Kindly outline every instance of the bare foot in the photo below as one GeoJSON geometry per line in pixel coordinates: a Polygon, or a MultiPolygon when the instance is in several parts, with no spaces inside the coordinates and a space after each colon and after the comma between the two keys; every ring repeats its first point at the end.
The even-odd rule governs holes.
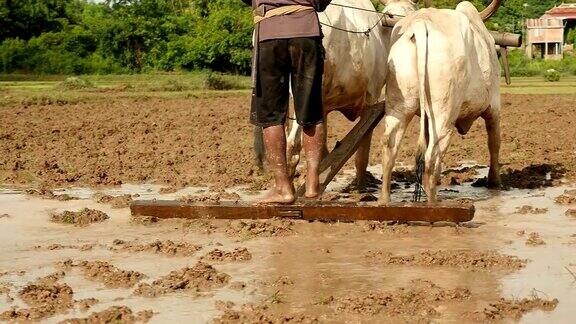
{"type": "Polygon", "coordinates": [[[317,176],[313,175],[308,175],[306,183],[306,187],[305,198],[313,199],[320,198],[320,194],[321,196],[319,181],[317,180],[317,176]]]}
{"type": "Polygon", "coordinates": [[[288,192],[284,193],[279,191],[276,189],[272,189],[266,193],[262,198],[258,199],[256,203],[257,205],[280,204],[291,204],[295,202],[296,198],[294,192],[288,192]]]}
{"type": "Polygon", "coordinates": [[[320,198],[320,194],[318,190],[306,190],[305,197],[306,198],[311,199],[315,199],[320,198]]]}

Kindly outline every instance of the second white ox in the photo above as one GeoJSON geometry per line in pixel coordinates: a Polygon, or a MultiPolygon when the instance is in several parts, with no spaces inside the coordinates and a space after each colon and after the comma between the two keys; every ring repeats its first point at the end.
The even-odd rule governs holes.
{"type": "MultiPolygon", "coordinates": [[[[367,106],[383,100],[382,91],[385,83],[387,71],[387,49],[389,45],[391,29],[383,27],[381,16],[375,13],[375,8],[370,0],[333,0],[324,13],[318,13],[324,35],[323,44],[326,51],[323,87],[324,112],[326,117],[331,111],[339,111],[351,121],[356,120],[363,113],[367,106]]],[[[294,121],[287,139],[287,151],[289,166],[289,173],[293,175],[300,158],[301,128],[294,121]]],[[[356,154],[357,183],[361,187],[364,182],[371,141],[371,133],[361,144],[356,154]]],[[[386,7],[384,11],[392,15],[405,16],[414,4],[408,0],[398,1],[392,0],[386,7]]]]}
{"type": "Polygon", "coordinates": [[[461,2],[455,10],[422,9],[401,20],[392,31],[391,47],[388,58],[388,72],[386,84],[386,99],[385,132],[383,140],[383,187],[379,203],[388,203],[390,199],[390,184],[392,171],[400,144],[408,124],[415,115],[420,115],[419,162],[424,163],[423,188],[430,202],[437,201],[437,183],[441,170],[441,160],[456,130],[461,134],[466,134],[475,120],[481,117],[485,120],[490,154],[489,184],[495,186],[500,184],[499,168],[500,129],[499,125],[500,99],[500,67],[493,38],[482,22],[491,16],[500,5],[500,1],[494,0],[490,6],[480,14],[470,2],[461,2]]]}

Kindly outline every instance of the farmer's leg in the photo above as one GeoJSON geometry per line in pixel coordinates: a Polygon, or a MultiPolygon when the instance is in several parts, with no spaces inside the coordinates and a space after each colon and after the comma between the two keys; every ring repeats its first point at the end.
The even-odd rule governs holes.
{"type": "Polygon", "coordinates": [[[317,197],[320,193],[319,178],[319,165],[322,158],[326,137],[325,127],[323,123],[322,87],[322,79],[324,59],[322,43],[320,38],[297,38],[289,40],[289,50],[292,62],[292,85],[297,122],[304,127],[303,140],[307,163],[306,197],[311,198],[317,197]]]}
{"type": "Polygon", "coordinates": [[[271,40],[260,43],[258,70],[258,79],[257,89],[253,95],[251,119],[252,123],[263,128],[264,144],[268,166],[274,177],[275,185],[259,202],[263,203],[292,203],[295,199],[294,188],[288,176],[286,157],[286,137],[284,129],[288,105],[289,93],[289,68],[290,64],[287,40],[271,40]]]}

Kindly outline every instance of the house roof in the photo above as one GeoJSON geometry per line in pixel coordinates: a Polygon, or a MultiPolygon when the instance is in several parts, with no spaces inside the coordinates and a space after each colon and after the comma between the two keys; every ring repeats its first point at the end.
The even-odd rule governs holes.
{"type": "Polygon", "coordinates": [[[551,17],[563,19],[576,19],[576,3],[564,4],[564,3],[549,10],[548,10],[542,18],[551,18],[551,17]]]}

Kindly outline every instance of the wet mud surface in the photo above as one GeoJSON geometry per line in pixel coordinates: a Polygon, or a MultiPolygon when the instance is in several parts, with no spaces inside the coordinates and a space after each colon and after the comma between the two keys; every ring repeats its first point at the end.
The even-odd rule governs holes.
{"type": "MultiPolygon", "coordinates": [[[[284,219],[262,220],[159,220],[144,224],[133,221],[128,208],[118,208],[95,201],[92,192],[77,190],[56,192],[85,198],[62,201],[19,193],[0,194],[0,213],[10,213],[1,230],[11,233],[11,240],[1,242],[0,277],[0,313],[3,319],[12,320],[37,318],[52,323],[67,321],[81,323],[114,318],[123,322],[158,322],[195,320],[208,323],[270,323],[365,322],[494,321],[538,323],[553,320],[561,323],[573,310],[574,291],[570,287],[576,267],[573,222],[565,213],[569,206],[557,204],[554,199],[575,188],[563,186],[544,189],[500,192],[474,187],[468,182],[446,188],[459,188],[457,198],[474,200],[477,209],[476,218],[470,223],[419,223],[397,224],[393,222],[318,223],[284,219]],[[83,228],[50,222],[49,217],[56,210],[79,210],[100,209],[110,218],[83,228]],[[546,244],[527,245],[534,234],[546,244]],[[545,213],[531,214],[536,209],[547,209],[545,213]]],[[[139,190],[117,191],[118,196],[138,194],[144,199],[186,196],[187,192],[160,194],[160,187],[143,187],[139,190]]],[[[243,200],[252,197],[239,189],[237,193],[243,200]]],[[[353,177],[344,174],[342,183],[343,187],[353,177]]],[[[451,192],[443,191],[443,197],[453,197],[451,192]]]]}
{"type": "MultiPolygon", "coordinates": [[[[481,187],[488,157],[484,127],[479,121],[467,136],[456,138],[447,155],[439,195],[445,200],[474,202],[477,217],[465,224],[440,223],[346,222],[322,223],[284,219],[260,220],[163,220],[156,218],[132,218],[128,206],[133,199],[165,199],[207,204],[254,199],[255,189],[263,188],[269,179],[251,164],[252,129],[246,124],[249,97],[188,100],[144,100],[135,102],[118,99],[107,105],[83,103],[77,105],[13,107],[0,110],[0,152],[0,213],[0,320],[39,320],[46,323],[141,322],[255,323],[476,322],[571,323],[576,302],[574,283],[576,270],[575,187],[574,143],[563,140],[576,137],[573,121],[576,117],[575,96],[504,96],[502,170],[506,191],[496,191],[481,187]],[[66,212],[56,223],[50,217],[66,212]]],[[[357,193],[350,163],[332,184],[324,200],[369,201],[378,194],[380,142],[376,137],[372,151],[370,193],[357,193]]],[[[413,171],[398,168],[394,174],[393,201],[411,198],[413,171]]],[[[404,149],[399,154],[399,166],[411,166],[417,129],[414,124],[408,131],[404,149]]],[[[330,147],[352,126],[336,115],[330,117],[330,147]]]]}

